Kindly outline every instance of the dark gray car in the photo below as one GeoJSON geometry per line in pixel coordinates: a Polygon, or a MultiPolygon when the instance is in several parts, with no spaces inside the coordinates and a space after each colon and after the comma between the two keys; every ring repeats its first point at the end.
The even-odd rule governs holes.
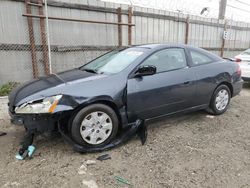
{"type": "Polygon", "coordinates": [[[224,113],[227,109],[231,98],[239,93],[242,88],[241,71],[238,64],[221,58],[204,50],[185,45],[175,45],[153,44],[151,45],[145,45],[112,51],[102,56],[79,68],[37,79],[24,84],[12,92],[9,97],[9,110],[13,123],[23,124],[27,130],[34,133],[55,130],[58,124],[62,125],[73,141],[80,145],[91,148],[98,147],[102,147],[108,144],[125,130],[131,127],[138,120],[146,120],[163,116],[184,112],[205,109],[210,113],[217,115],[224,113]]]}

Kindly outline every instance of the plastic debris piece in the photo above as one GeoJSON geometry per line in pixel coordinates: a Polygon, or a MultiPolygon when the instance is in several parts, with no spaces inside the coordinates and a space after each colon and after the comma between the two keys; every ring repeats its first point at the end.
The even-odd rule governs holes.
{"type": "Polygon", "coordinates": [[[35,146],[31,145],[28,147],[28,156],[31,157],[32,157],[32,156],[34,153],[36,149],[35,146]]]}
{"type": "MultiPolygon", "coordinates": [[[[141,141],[142,145],[144,145],[147,139],[147,134],[148,136],[147,131],[147,126],[146,126],[144,121],[138,122],[138,123],[142,125],[138,127],[137,134],[141,141]]],[[[136,120],[139,121],[141,120],[136,120]]]]}
{"type": "Polygon", "coordinates": [[[115,178],[118,182],[128,185],[132,186],[133,185],[129,183],[129,181],[121,177],[117,176],[115,176],[115,178]]]}
{"type": "Polygon", "coordinates": [[[111,156],[109,154],[106,154],[102,155],[98,157],[97,156],[97,160],[101,160],[100,161],[111,159],[111,156]]]}
{"type": "Polygon", "coordinates": [[[96,163],[96,161],[92,160],[87,160],[86,163],[87,167],[88,165],[92,165],[96,163]]]}
{"type": "Polygon", "coordinates": [[[15,158],[16,156],[16,159],[21,160],[23,160],[28,157],[31,158],[34,153],[36,149],[35,146],[31,145],[30,145],[27,150],[25,150],[21,152],[20,151],[16,154],[15,158]]]}
{"type": "Polygon", "coordinates": [[[34,137],[34,133],[30,131],[28,131],[25,135],[21,143],[21,148],[19,150],[18,155],[17,153],[16,158],[22,160],[26,158],[26,157],[30,155],[30,158],[34,152],[35,147],[33,146],[32,145],[34,137]],[[22,156],[21,158],[23,159],[20,159],[20,157],[21,155],[22,156]],[[30,147],[31,146],[33,147],[30,147]]]}
{"type": "Polygon", "coordinates": [[[23,156],[19,155],[21,154],[16,154],[15,158],[19,160],[23,160],[24,159],[23,156]]]}
{"type": "Polygon", "coordinates": [[[211,115],[206,115],[207,118],[213,119],[215,116],[211,115]]]}
{"type": "Polygon", "coordinates": [[[5,132],[0,132],[0,136],[4,136],[8,134],[5,132]]]}
{"type": "Polygon", "coordinates": [[[20,153],[16,154],[15,158],[16,156],[16,159],[20,160],[24,160],[28,155],[28,150],[25,150],[21,155],[20,153]]]}

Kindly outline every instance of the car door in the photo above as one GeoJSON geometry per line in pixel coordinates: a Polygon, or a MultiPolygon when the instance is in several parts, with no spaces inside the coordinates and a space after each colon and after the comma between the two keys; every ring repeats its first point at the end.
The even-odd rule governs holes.
{"type": "Polygon", "coordinates": [[[151,65],[155,66],[157,70],[156,74],[147,76],[139,77],[133,77],[128,80],[127,87],[127,110],[129,118],[133,120],[137,118],[146,119],[155,117],[176,112],[181,111],[187,108],[192,107],[193,96],[195,92],[195,77],[192,71],[189,67],[187,62],[185,50],[182,48],[168,48],[156,52],[150,56],[143,62],[139,66],[151,65]]]}

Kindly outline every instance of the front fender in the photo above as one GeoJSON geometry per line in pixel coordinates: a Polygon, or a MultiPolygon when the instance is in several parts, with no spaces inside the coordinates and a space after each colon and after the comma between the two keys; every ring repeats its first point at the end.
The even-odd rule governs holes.
{"type": "Polygon", "coordinates": [[[101,102],[99,103],[104,103],[108,105],[116,112],[121,124],[123,128],[126,128],[128,125],[128,121],[126,108],[125,104],[121,101],[118,100],[116,101],[112,98],[109,96],[105,95],[93,97],[84,97],[72,96],[64,95],[58,104],[54,112],[54,113],[63,112],[80,109],[91,104],[101,102]]]}
{"type": "Polygon", "coordinates": [[[114,103],[114,100],[109,96],[103,96],[89,97],[75,96],[63,95],[63,96],[59,102],[54,112],[55,113],[65,111],[73,110],[77,108],[82,106],[86,106],[90,104],[95,102],[96,101],[109,101],[113,103],[114,103]]]}

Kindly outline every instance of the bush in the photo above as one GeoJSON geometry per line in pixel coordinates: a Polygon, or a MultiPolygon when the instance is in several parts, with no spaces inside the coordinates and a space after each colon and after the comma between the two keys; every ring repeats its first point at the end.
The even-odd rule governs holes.
{"type": "Polygon", "coordinates": [[[20,84],[16,82],[9,82],[1,86],[0,87],[0,96],[4,96],[9,95],[9,94],[13,88],[17,87],[19,85],[20,84]]]}

